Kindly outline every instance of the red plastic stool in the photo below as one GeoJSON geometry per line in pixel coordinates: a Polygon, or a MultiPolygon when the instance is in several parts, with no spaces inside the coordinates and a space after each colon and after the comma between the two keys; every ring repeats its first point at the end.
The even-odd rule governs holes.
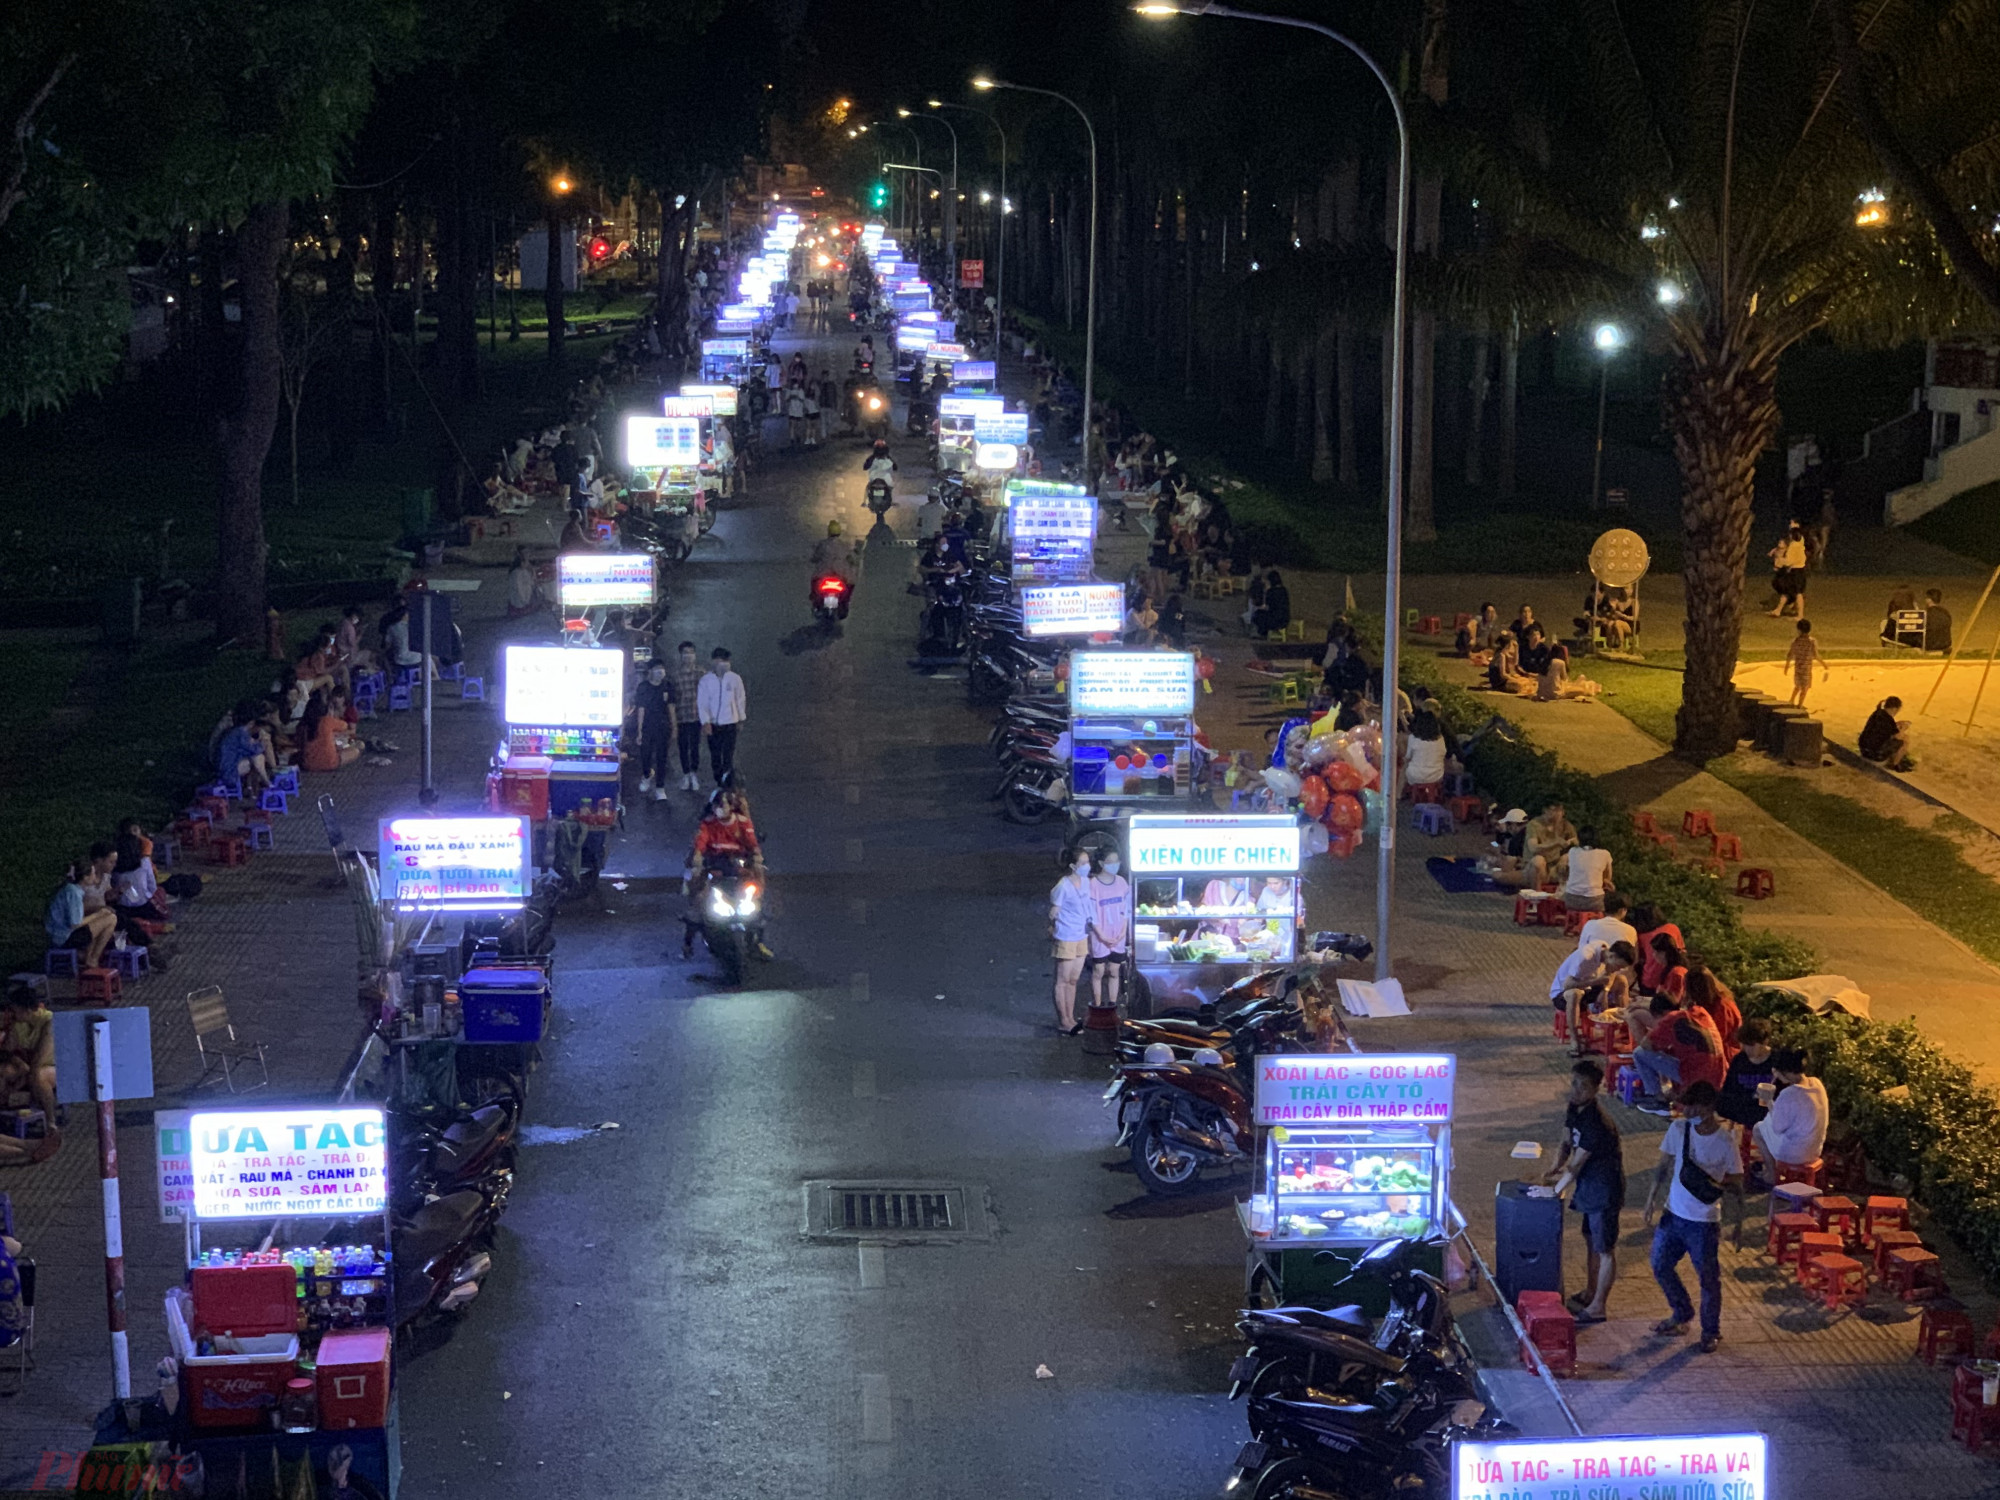
{"type": "Polygon", "coordinates": [[[1735,892],[1741,898],[1761,900],[1775,895],[1775,885],[1772,873],[1769,869],[1758,867],[1748,867],[1738,871],[1735,892]]]}
{"type": "Polygon", "coordinates": [[[1673,833],[1665,831],[1655,831],[1649,834],[1643,835],[1656,847],[1670,854],[1678,854],[1678,842],[1676,837],[1673,833]]]}
{"type": "Polygon", "coordinates": [[[1514,909],[1513,922],[1518,926],[1535,926],[1540,925],[1538,910],[1544,899],[1537,894],[1525,892],[1517,893],[1514,909]]]}
{"type": "Polygon", "coordinates": [[[1902,1248],[1891,1251],[1888,1256],[1888,1275],[1885,1281],[1885,1288],[1904,1302],[1921,1300],[1934,1296],[1949,1296],[1949,1290],[1943,1278],[1940,1262],[1934,1253],[1920,1248],[1902,1248]]]}
{"type": "Polygon", "coordinates": [[[1541,903],[1537,916],[1541,925],[1547,927],[1559,927],[1565,925],[1569,914],[1563,902],[1559,897],[1551,896],[1541,903]]]}
{"type": "Polygon", "coordinates": [[[1815,1158],[1812,1162],[1803,1164],[1775,1163],[1777,1182],[1780,1186],[1792,1183],[1801,1183],[1816,1188],[1823,1188],[1824,1158],[1815,1158]]]}
{"type": "Polygon", "coordinates": [[[1767,1252],[1780,1263],[1795,1263],[1800,1236],[1815,1231],[1816,1222],[1811,1215],[1802,1213],[1775,1213],[1770,1216],[1767,1228],[1767,1252]]]}
{"type": "Polygon", "coordinates": [[[1454,631],[1461,630],[1474,623],[1475,618],[1471,613],[1460,611],[1455,614],[1453,626],[1454,631]]]}
{"type": "Polygon", "coordinates": [[[1521,1352],[1524,1366],[1534,1368],[1528,1345],[1540,1354],[1552,1373],[1561,1376],[1574,1376],[1576,1363],[1575,1320],[1557,1292],[1524,1292],[1518,1297],[1516,1310],[1527,1336],[1521,1352]]]}
{"type": "Polygon", "coordinates": [[[1689,809],[1684,815],[1681,826],[1682,835],[1692,837],[1712,837],[1715,832],[1711,811],[1704,809],[1689,809]]]}
{"type": "Polygon", "coordinates": [[[83,968],[78,976],[76,986],[76,998],[80,1001],[96,1000],[111,1003],[118,1002],[122,993],[122,983],[119,975],[113,968],[83,968]]]}
{"type": "Polygon", "coordinates": [[[1442,629],[1440,617],[1435,615],[1424,615],[1418,620],[1416,631],[1419,635],[1434,636],[1442,633],[1442,629]]]}
{"type": "Polygon", "coordinates": [[[1658,832],[1654,814],[1650,811],[1641,810],[1631,814],[1632,826],[1636,832],[1650,835],[1658,832]]]}
{"type": "Polygon", "coordinates": [[[1816,1231],[1807,1231],[1799,1234],[1792,1268],[1801,1285],[1810,1290],[1809,1269],[1811,1261],[1819,1257],[1843,1254],[1844,1245],[1837,1235],[1816,1231]]]}
{"type": "Polygon", "coordinates": [[[245,837],[235,831],[219,831],[211,837],[209,851],[211,862],[227,866],[247,865],[249,852],[248,843],[245,837]]]}
{"type": "Polygon", "coordinates": [[[1858,1306],[1867,1298],[1867,1277],[1863,1264],[1849,1255],[1835,1253],[1818,1255],[1809,1264],[1806,1276],[1801,1277],[1801,1284],[1818,1296],[1829,1311],[1837,1311],[1845,1307],[1858,1306]]]}
{"type": "Polygon", "coordinates": [[[1923,1249],[1921,1238],[1912,1230],[1883,1230],[1876,1238],[1873,1247],[1873,1260],[1877,1280],[1886,1283],[1888,1278],[1888,1256],[1896,1250],[1908,1248],[1923,1249]]]}
{"type": "Polygon", "coordinates": [[[1742,856],[1740,835],[1734,833],[1717,831],[1711,835],[1711,852],[1714,857],[1740,863],[1742,856]]]}
{"type": "Polygon", "coordinates": [[[1823,1195],[1814,1201],[1811,1210],[1822,1232],[1838,1234],[1845,1243],[1853,1243],[1860,1238],[1860,1209],[1851,1199],[1840,1195],[1823,1195]]]}
{"type": "Polygon", "coordinates": [[[1977,1451],[1986,1437],[2000,1435],[2000,1405],[1989,1406],[1984,1403],[1984,1378],[1971,1364],[1959,1364],[1954,1370],[1951,1395],[1952,1437],[1965,1443],[1970,1450],[1977,1451]]]}
{"type": "Polygon", "coordinates": [[[1559,1042],[1567,1043],[1571,1036],[1566,1009],[1558,1008],[1553,1013],[1553,1038],[1559,1042]]]}
{"type": "Polygon", "coordinates": [[[1486,809],[1482,798],[1470,795],[1450,796],[1445,804],[1457,824],[1466,825],[1483,819],[1486,809]]]}
{"type": "Polygon", "coordinates": [[[190,849],[206,849],[212,830],[212,823],[205,815],[198,819],[188,818],[180,820],[173,825],[175,837],[190,849]]]}
{"type": "Polygon", "coordinates": [[[230,815],[230,799],[219,795],[203,795],[198,798],[195,804],[201,811],[207,813],[212,820],[222,820],[230,815]]]}
{"type": "Polygon", "coordinates": [[[1862,1222],[1862,1239],[1872,1247],[1880,1234],[1887,1231],[1907,1231],[1910,1227],[1908,1202],[1904,1198],[1888,1196],[1870,1196],[1865,1199],[1862,1222]]]}
{"type": "Polygon", "coordinates": [[[1564,931],[1566,937],[1577,937],[1584,926],[1598,914],[1586,910],[1576,911],[1564,910],[1564,931]]]}
{"type": "Polygon", "coordinates": [[[1940,1357],[1951,1359],[1975,1354],[1976,1334],[1970,1314],[1963,1305],[1953,1301],[1942,1300],[1925,1305],[1920,1316],[1917,1356],[1933,1366],[1940,1357]]]}

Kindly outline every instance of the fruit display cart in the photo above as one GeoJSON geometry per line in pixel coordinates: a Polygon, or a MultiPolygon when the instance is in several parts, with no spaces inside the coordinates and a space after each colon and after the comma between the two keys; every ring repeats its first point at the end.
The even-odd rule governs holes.
{"type": "MultiPolygon", "coordinates": [[[[1387,1238],[1441,1241],[1464,1227],[1450,1199],[1451,1119],[1456,1061],[1450,1054],[1284,1054],[1257,1058],[1252,1120],[1264,1137],[1252,1197],[1237,1207],[1247,1236],[1246,1295],[1255,1303],[1320,1305],[1355,1303],[1374,1314],[1386,1311],[1386,1289],[1376,1284],[1341,1284],[1366,1250],[1387,1238]]],[[[1418,1258],[1421,1269],[1443,1276],[1442,1246],[1418,1258]]]]}
{"type": "Polygon", "coordinates": [[[1125,828],[1126,862],[1134,888],[1134,965],[1145,981],[1153,1007],[1198,1007],[1211,1002],[1250,967],[1294,962],[1303,912],[1300,884],[1301,840],[1298,820],[1289,814],[1161,814],[1133,811],[1125,828]]]}

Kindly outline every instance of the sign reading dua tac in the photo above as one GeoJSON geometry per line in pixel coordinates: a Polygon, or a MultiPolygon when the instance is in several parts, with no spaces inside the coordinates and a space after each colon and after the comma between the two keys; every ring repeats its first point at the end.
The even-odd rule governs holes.
{"type": "Polygon", "coordinates": [[[1320,1124],[1447,1123],[1451,1117],[1456,1058],[1450,1055],[1309,1055],[1261,1056],[1256,1061],[1255,1108],[1257,1126],[1320,1124]]]}
{"type": "Polygon", "coordinates": [[[189,1125],[194,1214],[198,1220],[380,1213],[386,1204],[386,1133],[381,1109],[350,1108],[194,1113],[189,1125]]]}

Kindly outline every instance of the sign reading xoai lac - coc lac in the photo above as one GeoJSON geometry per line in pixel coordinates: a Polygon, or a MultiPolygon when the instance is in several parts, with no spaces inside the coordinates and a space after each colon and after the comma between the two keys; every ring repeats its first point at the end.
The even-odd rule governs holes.
{"type": "Polygon", "coordinates": [[[1451,1119],[1455,1058],[1450,1055],[1354,1055],[1301,1054],[1260,1056],[1255,1063],[1255,1123],[1260,1127],[1324,1124],[1443,1123],[1451,1119]]]}
{"type": "Polygon", "coordinates": [[[1485,1442],[1466,1441],[1453,1444],[1453,1500],[1768,1500],[1766,1436],[1751,1434],[1607,1437],[1485,1442]]]}
{"type": "Polygon", "coordinates": [[[379,830],[379,882],[381,899],[401,909],[435,909],[467,912],[520,910],[531,887],[531,839],[528,818],[516,816],[408,818],[381,819],[379,830]]]}
{"type": "Polygon", "coordinates": [[[196,1112],[189,1125],[195,1218],[204,1220],[381,1213],[386,1203],[386,1136],[383,1113],[379,1108],[331,1107],[314,1109],[196,1112]]]}

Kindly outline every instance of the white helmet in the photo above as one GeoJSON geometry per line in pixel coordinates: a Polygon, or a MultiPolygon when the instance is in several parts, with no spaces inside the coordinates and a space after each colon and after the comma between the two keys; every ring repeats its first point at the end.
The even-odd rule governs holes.
{"type": "Polygon", "coordinates": [[[1203,1047],[1195,1051],[1192,1055],[1192,1062],[1199,1066],[1218,1067],[1222,1066],[1222,1060],[1218,1051],[1210,1047],[1203,1047]]]}
{"type": "Polygon", "coordinates": [[[1161,1042],[1155,1042],[1146,1047],[1143,1056],[1143,1061],[1146,1066],[1164,1066],[1172,1064],[1175,1060],[1173,1048],[1168,1044],[1161,1042]]]}

